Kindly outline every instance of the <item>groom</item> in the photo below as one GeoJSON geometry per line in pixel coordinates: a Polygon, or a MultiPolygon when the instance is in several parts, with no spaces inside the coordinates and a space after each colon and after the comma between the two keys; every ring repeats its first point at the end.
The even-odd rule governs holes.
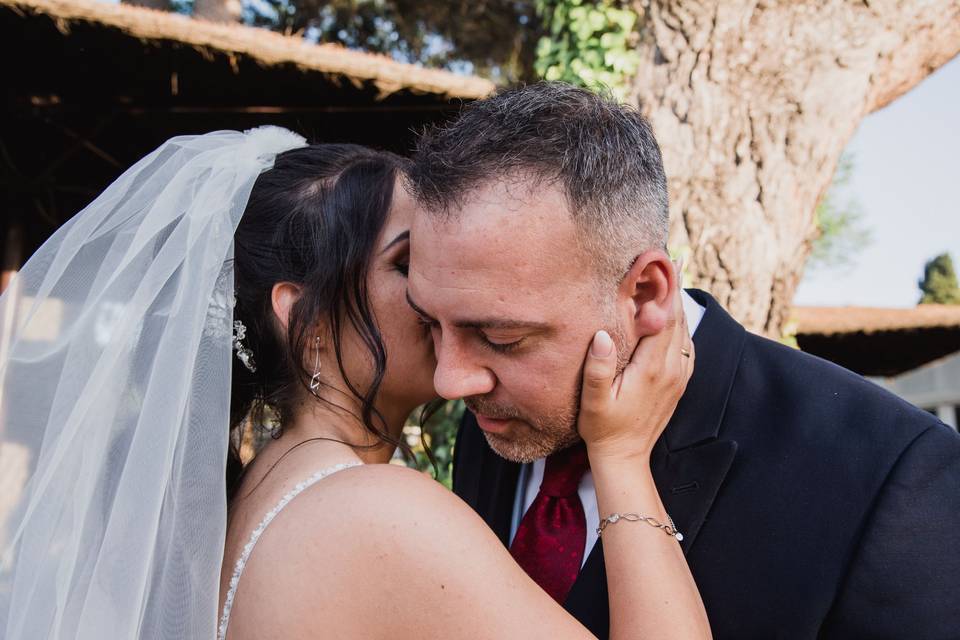
{"type": "MultiPolygon", "coordinates": [[[[609,329],[623,352],[663,329],[675,289],[667,277],[667,191],[659,150],[648,124],[634,111],[578,88],[545,82],[471,104],[457,121],[422,138],[410,179],[424,212],[413,226],[409,300],[416,310],[436,322],[437,390],[445,398],[463,398],[469,408],[457,440],[453,487],[509,545],[522,524],[527,541],[533,534],[523,520],[547,474],[551,487],[566,483],[585,508],[587,528],[580,573],[560,588],[563,605],[601,639],[609,634],[603,548],[595,533],[599,516],[590,471],[561,458],[574,441],[581,362],[595,329],[609,329]]],[[[960,629],[960,437],[937,420],[846,370],[746,332],[705,291],[680,292],[696,347],[696,370],[651,459],[652,470],[665,505],[683,536],[681,542],[717,638],[957,638],[960,629]]],[[[532,574],[549,573],[554,559],[539,557],[521,564],[532,574]]]]}

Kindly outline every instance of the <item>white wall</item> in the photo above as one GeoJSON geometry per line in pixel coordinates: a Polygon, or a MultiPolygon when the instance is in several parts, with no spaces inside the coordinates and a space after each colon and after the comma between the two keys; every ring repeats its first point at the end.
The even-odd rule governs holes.
{"type": "Polygon", "coordinates": [[[958,425],[958,413],[960,413],[960,351],[895,377],[874,381],[920,408],[933,412],[945,423],[956,429],[958,425]]]}

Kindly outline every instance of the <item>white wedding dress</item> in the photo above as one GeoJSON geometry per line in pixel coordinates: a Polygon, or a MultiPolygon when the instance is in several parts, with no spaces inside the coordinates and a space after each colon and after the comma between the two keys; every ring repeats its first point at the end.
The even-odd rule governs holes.
{"type": "Polygon", "coordinates": [[[321,480],[339,471],[360,465],[360,462],[340,464],[320,470],[299,483],[278,502],[276,506],[267,513],[254,530],[235,564],[224,603],[217,634],[217,640],[225,640],[233,603],[240,578],[255,546],[266,529],[281,511],[298,495],[321,480]]]}

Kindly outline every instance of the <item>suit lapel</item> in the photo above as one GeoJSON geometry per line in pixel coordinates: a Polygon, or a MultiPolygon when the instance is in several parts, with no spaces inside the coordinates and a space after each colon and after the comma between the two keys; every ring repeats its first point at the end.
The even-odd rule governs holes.
{"type": "Polygon", "coordinates": [[[499,462],[493,475],[496,480],[491,484],[488,499],[488,512],[490,516],[487,521],[505,546],[509,547],[509,542],[512,520],[514,502],[521,465],[517,463],[502,460],[499,456],[493,455],[499,462]]]}
{"type": "MultiPolygon", "coordinates": [[[[715,440],[671,454],[663,448],[653,465],[654,477],[666,508],[684,537],[681,543],[684,553],[688,553],[702,526],[735,456],[737,445],[735,441],[715,440]]],[[[600,639],[609,636],[609,603],[602,540],[597,540],[564,604],[565,609],[600,639]]]]}
{"type": "Polygon", "coordinates": [[[697,362],[706,365],[696,367],[686,391],[651,458],[653,475],[666,508],[685,537],[682,543],[685,553],[690,551],[738,451],[736,442],[718,437],[746,338],[746,331],[737,323],[706,293],[690,289],[689,294],[705,308],[704,316],[694,335],[697,362]]]}
{"type": "Polygon", "coordinates": [[[469,493],[457,491],[478,513],[497,535],[505,546],[509,546],[509,539],[514,501],[521,465],[504,459],[491,450],[484,439],[473,414],[467,411],[464,415],[459,438],[470,439],[469,448],[482,451],[478,472],[474,475],[475,481],[469,493]]]}
{"type": "Polygon", "coordinates": [[[653,474],[666,509],[683,535],[681,545],[685,553],[689,552],[731,466],[737,450],[737,442],[727,440],[715,440],[679,452],[669,453],[653,464],[653,474]]]}
{"type": "MultiPolygon", "coordinates": [[[[737,442],[718,437],[746,337],[746,331],[728,315],[711,296],[701,291],[689,290],[690,295],[707,310],[694,335],[697,362],[705,365],[696,368],[674,415],[657,444],[651,458],[652,471],[664,505],[684,537],[681,544],[685,553],[689,553],[732,465],[737,451],[737,442]]],[[[598,539],[565,603],[565,608],[599,637],[606,637],[609,629],[606,582],[602,544],[598,539]]]]}
{"type": "Polygon", "coordinates": [[[590,630],[592,634],[599,638],[606,638],[609,634],[609,613],[607,584],[602,545],[599,539],[591,551],[565,601],[564,608],[590,630]]]}

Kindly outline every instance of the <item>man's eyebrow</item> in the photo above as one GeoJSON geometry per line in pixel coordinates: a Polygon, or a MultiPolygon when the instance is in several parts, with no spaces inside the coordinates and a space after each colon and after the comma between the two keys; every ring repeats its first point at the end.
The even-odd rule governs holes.
{"type": "Polygon", "coordinates": [[[400,242],[404,241],[409,239],[410,235],[410,230],[405,230],[392,239],[381,251],[381,254],[386,252],[392,247],[400,242]]]}
{"type": "Polygon", "coordinates": [[[517,320],[497,318],[481,318],[479,319],[466,319],[454,321],[454,325],[460,328],[469,328],[487,330],[487,329],[502,330],[512,330],[516,329],[544,331],[550,327],[547,323],[532,321],[517,320]]]}
{"type": "MultiPolygon", "coordinates": [[[[481,318],[479,319],[463,319],[454,321],[453,325],[459,328],[468,328],[486,330],[492,329],[507,330],[517,329],[534,330],[545,330],[549,328],[548,324],[543,322],[516,320],[497,318],[481,318]]],[[[408,303],[414,311],[425,319],[433,322],[437,321],[412,300],[409,290],[406,290],[406,298],[408,303]]]]}

